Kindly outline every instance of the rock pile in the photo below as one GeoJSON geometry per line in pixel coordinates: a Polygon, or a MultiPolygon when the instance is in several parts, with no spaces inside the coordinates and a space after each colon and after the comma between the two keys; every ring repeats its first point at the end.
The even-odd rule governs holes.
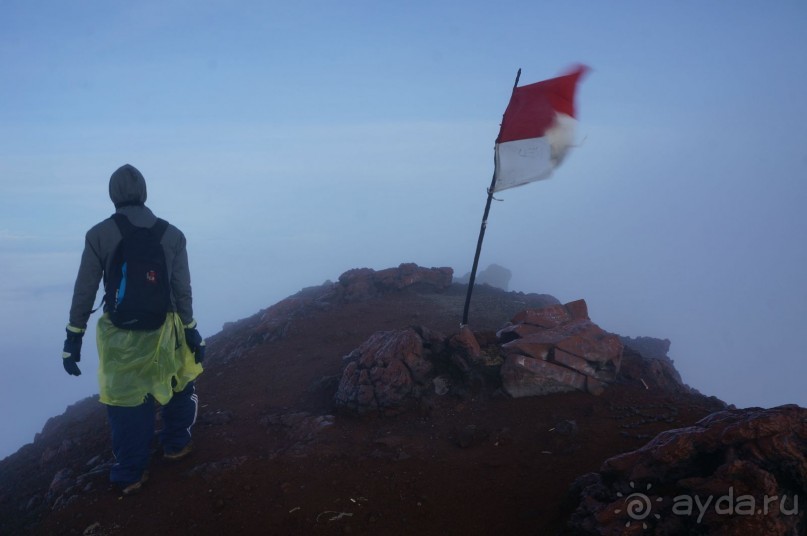
{"type": "Polygon", "coordinates": [[[807,500],[807,409],[792,405],[769,409],[755,408],[715,412],[691,427],[662,432],[642,448],[606,460],[598,473],[590,473],[579,478],[570,490],[577,507],[569,527],[575,534],[596,535],[619,534],[804,534],[807,527],[805,504],[807,500]]]}
{"type": "Polygon", "coordinates": [[[359,413],[375,411],[388,415],[400,412],[411,402],[430,394],[444,395],[459,381],[467,389],[474,389],[474,381],[495,375],[496,385],[513,397],[533,396],[551,393],[578,390],[599,394],[616,378],[619,371],[623,346],[618,336],[605,332],[589,319],[585,301],[579,300],[565,305],[555,304],[537,309],[527,309],[517,314],[510,323],[499,331],[496,340],[483,347],[480,343],[486,337],[473,333],[467,326],[449,338],[419,326],[397,331],[377,332],[344,359],[346,363],[335,398],[337,405],[359,413]]]}
{"type": "Polygon", "coordinates": [[[579,390],[601,395],[607,384],[615,380],[620,369],[623,345],[618,336],[604,331],[590,320],[585,300],[578,300],[564,305],[560,304],[539,309],[528,309],[517,314],[510,323],[498,332],[502,350],[506,356],[501,372],[504,391],[515,397],[541,395],[556,392],[579,390]]]}

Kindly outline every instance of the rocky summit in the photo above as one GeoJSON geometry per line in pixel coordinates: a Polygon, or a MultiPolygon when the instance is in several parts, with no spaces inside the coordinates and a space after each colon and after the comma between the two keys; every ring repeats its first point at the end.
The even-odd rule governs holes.
{"type": "Polygon", "coordinates": [[[377,332],[344,359],[346,364],[335,399],[338,406],[362,413],[377,411],[387,415],[399,413],[413,402],[421,402],[434,392],[440,394],[459,389],[464,392],[486,381],[488,390],[499,389],[514,398],[577,390],[597,395],[617,379],[624,345],[618,336],[606,332],[590,321],[585,300],[579,300],[565,305],[555,304],[520,311],[500,330],[492,343],[480,344],[480,338],[467,326],[460,327],[459,332],[449,337],[420,326],[395,331],[377,332]]]}
{"type": "Polygon", "coordinates": [[[668,355],[672,342],[651,337],[628,338],[612,332],[583,299],[563,304],[549,294],[524,294],[480,284],[474,291],[469,325],[459,326],[467,286],[454,281],[451,268],[425,268],[410,263],[383,270],[361,268],[301,291],[246,318],[230,323],[208,339],[207,368],[196,384],[200,402],[192,455],[176,463],[152,459],[149,480],[138,495],[122,497],[107,484],[111,455],[104,409],[95,397],[80,401],[49,421],[32,443],[0,462],[0,534],[288,534],[805,534],[805,410],[797,407],[738,409],[687,387],[668,355]],[[698,509],[711,496],[715,507],[698,509]],[[749,496],[761,507],[752,513],[749,496]]]}

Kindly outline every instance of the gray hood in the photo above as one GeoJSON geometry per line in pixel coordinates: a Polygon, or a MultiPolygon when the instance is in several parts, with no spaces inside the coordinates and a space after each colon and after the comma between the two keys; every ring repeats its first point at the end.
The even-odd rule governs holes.
{"type": "Polygon", "coordinates": [[[125,164],[116,170],[110,178],[109,187],[109,195],[116,208],[120,208],[125,206],[144,205],[147,198],[146,182],[142,174],[133,166],[129,164],[125,164]]]}

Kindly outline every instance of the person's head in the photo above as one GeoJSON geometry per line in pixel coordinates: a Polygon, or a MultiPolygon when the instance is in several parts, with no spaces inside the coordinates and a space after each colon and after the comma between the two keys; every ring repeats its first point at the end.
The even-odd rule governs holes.
{"type": "Polygon", "coordinates": [[[109,195],[116,208],[120,208],[125,206],[144,205],[147,198],[146,182],[142,174],[133,166],[129,164],[125,164],[119,168],[111,175],[109,185],[109,195]]]}

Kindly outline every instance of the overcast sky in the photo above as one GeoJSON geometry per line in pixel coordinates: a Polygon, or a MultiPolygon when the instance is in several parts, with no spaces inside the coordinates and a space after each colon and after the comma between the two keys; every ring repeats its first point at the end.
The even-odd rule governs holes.
{"type": "Polygon", "coordinates": [[[246,317],[307,286],[317,285],[353,267],[387,268],[404,262],[452,267],[459,276],[469,271],[492,169],[493,143],[518,67],[522,85],[555,76],[577,61],[592,67],[578,91],[579,143],[552,179],[496,194],[480,265],[499,263],[513,271],[511,289],[552,294],[564,302],[585,297],[594,322],[621,335],[670,338],[672,357],[687,384],[738,406],[807,405],[807,357],[802,335],[807,317],[806,167],[807,4],[802,1],[753,2],[645,1],[354,2],[106,1],[57,2],[4,0],[0,5],[0,403],[0,458],[15,451],[69,404],[97,392],[94,329],[85,338],[81,378],[67,376],[59,357],[85,231],[114,211],[107,193],[108,176],[126,162],[142,170],[148,185],[148,207],[183,230],[188,238],[196,315],[204,335],[217,333],[224,322],[246,317]]]}

